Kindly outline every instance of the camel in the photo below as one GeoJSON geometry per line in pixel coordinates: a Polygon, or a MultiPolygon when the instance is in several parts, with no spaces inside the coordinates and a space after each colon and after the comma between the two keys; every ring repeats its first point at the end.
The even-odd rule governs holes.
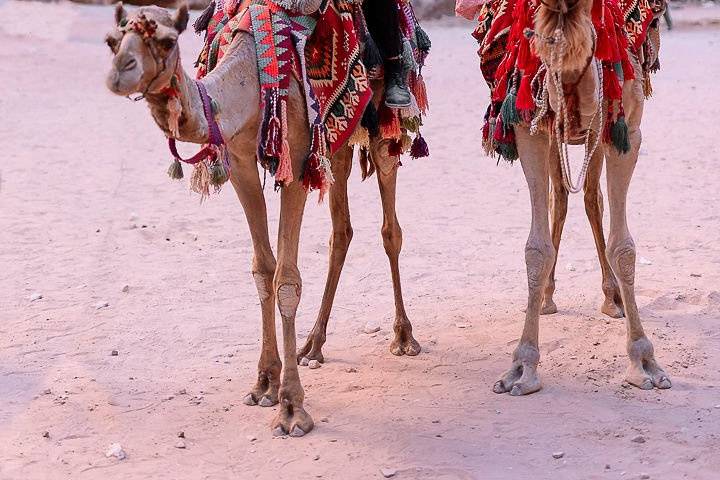
{"type": "MultiPolygon", "coordinates": [[[[613,318],[622,318],[624,314],[622,300],[617,281],[606,255],[606,244],[602,225],[604,204],[600,181],[604,160],[604,156],[599,153],[592,156],[584,186],[584,201],[586,214],[589,221],[594,239],[602,276],[602,289],[605,298],[599,311],[613,318]]],[[[551,191],[550,196],[550,211],[552,242],[557,254],[559,250],[563,228],[567,213],[569,193],[562,180],[562,173],[558,162],[550,162],[551,191]]],[[[660,43],[659,32],[659,20],[667,10],[666,0],[655,0],[651,4],[653,8],[653,22],[650,27],[650,33],[645,40],[646,47],[642,51],[647,53],[646,58],[640,59],[644,71],[652,67],[658,59],[660,43]]],[[[557,313],[558,309],[553,298],[556,280],[555,275],[557,260],[556,256],[544,293],[541,314],[545,315],[557,313]]]]}
{"type": "MultiPolygon", "coordinates": [[[[627,350],[629,362],[625,377],[628,383],[642,389],[671,388],[671,380],[655,359],[653,344],[645,334],[639,314],[634,292],[636,251],[627,223],[626,213],[627,193],[641,144],[641,123],[644,101],[643,86],[639,80],[626,80],[621,87],[627,127],[629,152],[621,154],[614,146],[600,144],[594,153],[588,145],[598,144],[598,134],[592,130],[594,112],[604,114],[609,104],[597,95],[600,73],[592,67],[595,45],[591,18],[592,0],[544,0],[538,7],[534,19],[534,50],[549,71],[549,108],[557,117],[564,106],[561,96],[565,85],[576,85],[579,126],[569,143],[581,143],[586,134],[587,179],[574,187],[558,150],[559,137],[555,128],[543,128],[531,135],[531,126],[521,123],[514,127],[518,154],[529,189],[532,215],[530,232],[525,249],[528,284],[528,300],[523,331],[513,355],[511,366],[493,386],[495,393],[509,393],[514,396],[530,394],[542,389],[537,370],[540,357],[539,344],[539,320],[544,298],[546,311],[552,308],[553,272],[565,208],[563,204],[563,190],[556,186],[559,179],[566,186],[570,183],[574,192],[585,186],[587,208],[594,219],[593,228],[602,264],[606,256],[604,286],[609,313],[618,314],[617,308],[624,310],[627,328],[627,350]],[[606,247],[600,226],[602,217],[602,201],[594,187],[598,182],[604,156],[607,167],[607,183],[610,217],[610,231],[606,247]],[[548,215],[550,178],[553,182],[553,231],[551,235],[548,215]],[[564,51],[558,51],[558,29],[566,41],[564,51]],[[616,281],[620,299],[616,299],[611,278],[616,281]]],[[[636,73],[640,71],[640,59],[630,52],[630,60],[636,73]]]]}
{"type": "MultiPolygon", "coordinates": [[[[228,148],[231,170],[230,180],[245,212],[253,245],[252,273],[260,299],[262,316],[262,343],[256,384],[243,400],[245,404],[267,407],[279,404],[278,412],[270,424],[274,435],[303,436],[314,428],[313,418],[304,410],[304,391],[299,377],[295,323],[302,290],[302,280],[297,264],[300,232],[307,192],[298,180],[282,187],[276,259],[270,244],[265,197],[256,156],[260,111],[259,84],[254,39],[246,32],[236,36],[222,60],[201,82],[220,110],[218,123],[228,148]],[[281,315],[283,342],[283,359],[279,355],[275,330],[275,304],[281,315]]],[[[115,26],[105,39],[113,54],[112,65],[105,84],[111,92],[123,96],[140,93],[146,100],[153,118],[162,132],[181,141],[202,144],[209,138],[210,129],[203,110],[203,101],[192,77],[182,68],[177,40],[188,24],[188,5],[183,4],[173,13],[156,6],[142,7],[129,15],[120,3],[115,10],[115,26]],[[167,96],[163,91],[173,80],[174,76],[182,112],[177,125],[171,124],[167,96]],[[144,37],[134,31],[120,28],[140,15],[155,22],[157,27],[152,35],[144,37]]],[[[395,337],[390,348],[395,355],[416,355],[420,350],[403,304],[398,261],[402,243],[402,233],[395,211],[397,158],[388,154],[388,143],[375,136],[370,143],[370,157],[377,174],[383,209],[382,238],[391,268],[397,314],[394,325],[395,337]]],[[[332,235],[330,239],[330,267],[318,321],[301,353],[305,357],[321,360],[326,327],[339,278],[352,235],[348,204],[347,181],[351,170],[352,148],[346,144],[332,159],[332,171],[335,181],[328,192],[332,223],[332,235]]],[[[292,81],[290,88],[288,107],[288,133],[294,178],[300,178],[302,166],[311,146],[304,95],[298,82],[292,81]]],[[[382,91],[375,89],[374,102],[379,103],[382,91]]]]}

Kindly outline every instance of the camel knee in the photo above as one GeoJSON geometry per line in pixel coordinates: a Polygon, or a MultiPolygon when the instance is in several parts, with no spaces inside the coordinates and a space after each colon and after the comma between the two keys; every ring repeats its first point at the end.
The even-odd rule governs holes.
{"type": "Polygon", "coordinates": [[[294,319],[299,305],[301,293],[301,285],[293,283],[285,283],[280,285],[276,288],[276,292],[278,308],[283,319],[294,319]]]}
{"type": "Polygon", "coordinates": [[[273,273],[267,272],[254,271],[252,274],[255,282],[259,298],[262,303],[270,299],[272,295],[273,277],[273,273]]]}
{"type": "Polygon", "coordinates": [[[636,249],[633,239],[630,236],[617,242],[612,242],[608,245],[607,252],[608,260],[613,270],[619,281],[627,285],[633,285],[635,277],[636,249]]]}
{"type": "Polygon", "coordinates": [[[541,242],[529,241],[526,246],[525,250],[525,254],[529,289],[532,291],[541,289],[546,281],[553,266],[555,261],[556,253],[554,246],[550,243],[546,242],[541,242]]]}
{"type": "Polygon", "coordinates": [[[383,243],[385,250],[388,255],[398,255],[402,246],[402,229],[396,221],[388,224],[383,225],[381,232],[383,239],[383,243]]]}
{"type": "Polygon", "coordinates": [[[334,249],[340,247],[343,251],[348,249],[353,237],[353,231],[352,227],[349,223],[345,228],[334,230],[331,239],[331,247],[334,249]]]}

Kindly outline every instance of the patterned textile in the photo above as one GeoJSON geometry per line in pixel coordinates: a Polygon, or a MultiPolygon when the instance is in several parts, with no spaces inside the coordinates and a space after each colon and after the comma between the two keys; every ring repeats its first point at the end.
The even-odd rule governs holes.
{"type": "Polygon", "coordinates": [[[332,182],[329,157],[346,142],[360,121],[363,113],[372,96],[365,69],[360,59],[359,45],[354,29],[352,4],[345,10],[337,7],[334,1],[327,1],[316,14],[311,16],[291,13],[269,0],[253,0],[247,8],[239,9],[239,1],[226,6],[218,5],[208,27],[205,45],[198,60],[198,77],[202,77],[212,70],[226,53],[235,35],[241,31],[252,33],[255,40],[263,116],[261,123],[257,154],[258,161],[275,176],[276,185],[281,186],[293,181],[289,145],[287,141],[287,104],[291,74],[303,82],[312,139],[310,153],[304,164],[302,182],[308,190],[319,189],[322,196],[332,182]]]}
{"type": "MultiPolygon", "coordinates": [[[[482,73],[491,90],[491,103],[487,109],[483,131],[484,145],[489,154],[498,156],[511,161],[517,158],[513,125],[521,122],[528,123],[537,110],[533,97],[539,93],[533,90],[543,82],[532,82],[541,66],[539,58],[532,52],[530,39],[526,32],[532,31],[534,15],[540,4],[540,0],[492,0],[480,10],[479,24],[473,33],[478,42],[482,73]],[[514,118],[503,118],[502,111],[506,111],[506,116],[514,118]]],[[[595,0],[592,9],[592,19],[597,35],[595,58],[602,62],[604,83],[603,88],[604,97],[608,102],[608,116],[603,134],[603,140],[610,143],[613,129],[625,125],[622,104],[622,81],[636,78],[627,53],[628,47],[635,53],[644,40],[652,15],[648,0],[595,0]]]]}

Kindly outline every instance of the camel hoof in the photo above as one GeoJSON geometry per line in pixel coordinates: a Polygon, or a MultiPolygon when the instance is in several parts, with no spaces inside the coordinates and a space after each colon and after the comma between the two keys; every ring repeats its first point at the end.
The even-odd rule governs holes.
{"type": "Polygon", "coordinates": [[[307,366],[310,360],[316,360],[320,363],[324,363],[324,357],[322,351],[322,344],[318,340],[316,348],[316,342],[311,335],[307,340],[305,345],[298,351],[297,356],[297,361],[300,366],[307,366]]]}
{"type": "Polygon", "coordinates": [[[612,318],[624,318],[624,312],[622,308],[614,302],[606,300],[603,304],[600,310],[604,314],[612,318]]]}
{"type": "Polygon", "coordinates": [[[401,337],[396,337],[391,344],[390,350],[393,355],[400,356],[405,355],[412,356],[416,356],[420,353],[422,349],[419,343],[410,335],[408,336],[404,335],[401,337]]]}
{"type": "Polygon", "coordinates": [[[270,396],[264,395],[257,404],[261,406],[262,407],[271,407],[277,404],[279,402],[276,400],[274,400],[269,397],[270,396]]]}
{"type": "Polygon", "coordinates": [[[285,431],[281,428],[283,427],[278,426],[273,429],[272,434],[273,437],[282,437],[287,435],[285,431]]]}
{"type": "Polygon", "coordinates": [[[502,394],[507,392],[508,391],[504,384],[502,380],[498,380],[494,385],[493,388],[493,392],[497,394],[502,394]]]}
{"type": "Polygon", "coordinates": [[[672,384],[668,376],[655,359],[653,345],[647,337],[642,337],[631,343],[628,349],[628,355],[630,363],[626,375],[626,381],[632,385],[644,390],[650,390],[655,387],[659,389],[666,389],[671,388],[672,384]]]}
{"type": "Polygon", "coordinates": [[[257,401],[252,393],[250,393],[245,396],[242,403],[248,406],[253,406],[257,405],[257,401]]]}
{"type": "Polygon", "coordinates": [[[283,436],[288,435],[292,437],[300,437],[305,435],[311,431],[314,427],[314,422],[311,416],[301,406],[293,405],[287,398],[281,403],[281,407],[271,425],[274,436],[283,436]]]}
{"type": "Polygon", "coordinates": [[[299,426],[295,425],[291,431],[289,435],[292,437],[301,437],[305,435],[306,433],[299,426]]]}
{"type": "Polygon", "coordinates": [[[554,314],[558,312],[558,310],[557,306],[552,298],[545,300],[542,307],[541,312],[542,315],[547,315],[554,314]]]}

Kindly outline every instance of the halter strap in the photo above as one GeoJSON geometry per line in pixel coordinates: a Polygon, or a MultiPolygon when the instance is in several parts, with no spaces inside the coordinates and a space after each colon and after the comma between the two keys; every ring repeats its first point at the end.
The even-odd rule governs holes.
{"type": "Polygon", "coordinates": [[[174,158],[188,164],[196,164],[209,157],[216,155],[217,147],[224,144],[221,132],[213,114],[212,101],[203,83],[198,80],[194,81],[200,97],[203,108],[203,112],[208,125],[209,134],[208,137],[208,143],[202,147],[200,151],[188,159],[184,159],[178,154],[176,143],[176,139],[172,137],[168,137],[168,144],[170,151],[174,158]]]}

